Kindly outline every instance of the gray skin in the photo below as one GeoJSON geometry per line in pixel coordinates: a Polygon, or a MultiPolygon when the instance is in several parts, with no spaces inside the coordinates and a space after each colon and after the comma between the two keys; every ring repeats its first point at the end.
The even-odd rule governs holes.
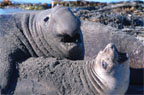
{"type": "Polygon", "coordinates": [[[119,94],[121,95],[125,93],[128,87],[129,81],[129,58],[126,53],[121,53],[119,52],[114,44],[111,43],[107,45],[105,49],[99,52],[96,58],[90,61],[79,61],[61,60],[57,60],[53,58],[32,58],[26,61],[19,65],[19,78],[16,86],[15,91],[13,91],[14,94],[19,95],[23,94],[24,95],[33,94],[60,95],[110,95],[114,95],[119,94]]]}
{"type": "Polygon", "coordinates": [[[78,59],[83,59],[84,55],[84,50],[82,38],[82,34],[80,28],[80,22],[78,18],[74,16],[72,12],[68,8],[61,6],[57,6],[51,10],[47,10],[35,12],[36,11],[21,13],[17,13],[4,15],[0,15],[0,93],[5,94],[7,93],[9,86],[9,84],[11,81],[13,73],[16,67],[15,65],[31,57],[41,57],[39,56],[48,57],[54,57],[58,59],[68,58],[73,60],[78,59]]]}
{"type": "Polygon", "coordinates": [[[83,35],[85,51],[85,59],[90,59],[95,58],[100,50],[104,48],[105,46],[106,45],[111,42],[116,44],[119,50],[123,52],[127,52],[129,54],[130,58],[131,75],[130,82],[131,80],[131,84],[143,84],[143,79],[144,61],[144,44],[132,36],[125,33],[123,33],[119,30],[116,30],[116,29],[109,26],[101,25],[103,24],[87,21],[81,21],[81,28],[83,35]]]}

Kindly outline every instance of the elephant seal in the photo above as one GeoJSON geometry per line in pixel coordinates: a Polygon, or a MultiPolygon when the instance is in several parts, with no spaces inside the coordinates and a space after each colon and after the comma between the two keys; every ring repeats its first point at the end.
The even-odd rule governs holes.
{"type": "Polygon", "coordinates": [[[88,75],[90,80],[93,85],[93,89],[94,88],[96,92],[97,91],[99,95],[114,95],[118,94],[122,95],[127,91],[129,83],[129,77],[130,73],[129,66],[129,58],[128,54],[119,52],[114,44],[110,43],[111,44],[108,44],[104,50],[99,52],[96,58],[94,63],[92,64],[88,64],[90,65],[87,70],[89,74],[88,75]],[[98,85],[95,85],[96,84],[98,85]]]}
{"type": "Polygon", "coordinates": [[[74,60],[77,59],[83,59],[84,53],[84,51],[82,35],[80,28],[80,20],[72,13],[70,9],[62,6],[57,6],[51,10],[35,11],[19,13],[8,14],[4,15],[0,15],[0,93],[5,94],[6,94],[7,90],[8,90],[8,86],[11,80],[10,80],[14,70],[16,63],[19,63],[31,57],[37,57],[41,56],[46,57],[54,57],[60,59],[66,58],[74,60]]]}
{"type": "Polygon", "coordinates": [[[47,94],[50,90],[49,85],[51,82],[53,90],[55,87],[55,93],[59,93],[55,95],[108,95],[112,95],[120,94],[120,95],[125,93],[128,87],[129,81],[129,58],[126,53],[123,53],[119,52],[114,44],[110,43],[111,44],[108,44],[104,50],[100,51],[95,59],[91,60],[74,61],[63,59],[65,60],[58,60],[51,58],[32,58],[26,61],[19,65],[19,78],[15,89],[14,94],[20,94],[22,93],[27,95],[27,91],[28,92],[30,92],[28,94],[36,94],[35,91],[39,85],[37,87],[37,84],[41,84],[44,91],[45,88],[48,92],[44,92],[41,94],[47,94]],[[22,86],[25,84],[31,84],[34,83],[34,85],[28,85],[22,86]],[[24,89],[31,87],[33,88],[31,88],[26,90],[24,89]],[[24,93],[22,92],[25,91],[24,93]]]}
{"type": "Polygon", "coordinates": [[[83,35],[85,51],[85,60],[95,58],[100,50],[106,46],[104,45],[106,45],[111,42],[116,44],[117,47],[120,51],[127,52],[130,58],[130,65],[131,69],[130,80],[131,84],[143,85],[143,80],[144,62],[144,44],[132,36],[122,32],[121,31],[116,29],[109,26],[101,25],[103,24],[87,21],[81,21],[81,28],[83,35]]]}

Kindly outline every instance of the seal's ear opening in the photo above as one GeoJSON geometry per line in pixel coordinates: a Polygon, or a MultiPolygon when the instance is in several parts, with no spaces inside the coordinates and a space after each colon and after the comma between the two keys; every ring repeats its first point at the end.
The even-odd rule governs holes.
{"type": "Polygon", "coordinates": [[[47,18],[44,18],[44,20],[46,23],[49,19],[49,17],[45,17],[47,18]]]}

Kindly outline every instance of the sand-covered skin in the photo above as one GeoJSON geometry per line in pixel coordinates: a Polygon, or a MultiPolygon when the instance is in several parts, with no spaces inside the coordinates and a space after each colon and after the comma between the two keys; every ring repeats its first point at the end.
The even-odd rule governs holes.
{"type": "Polygon", "coordinates": [[[108,95],[120,93],[118,94],[124,94],[126,91],[128,87],[129,81],[129,59],[124,52],[121,56],[121,53],[117,51],[116,47],[112,44],[108,44],[106,48],[102,51],[100,51],[97,57],[93,60],[78,61],[64,60],[57,60],[54,58],[45,58],[41,57],[37,58],[31,58],[26,61],[22,63],[18,66],[19,76],[17,80],[17,84],[15,86],[14,94],[22,94],[20,93],[27,94],[43,94],[52,95],[49,93],[53,93],[61,95],[70,95],[74,94],[79,95],[93,95],[106,94],[108,95]],[[105,61],[105,66],[107,66],[108,67],[103,67],[104,65],[103,61],[105,61]]]}
{"type": "Polygon", "coordinates": [[[89,88],[91,87],[86,78],[86,75],[84,69],[86,61],[82,61],[82,62],[77,61],[73,62],[69,60],[57,60],[53,58],[46,58],[48,59],[42,58],[31,58],[19,65],[19,76],[15,92],[13,93],[18,94],[24,91],[23,90],[19,90],[19,87],[21,87],[21,89],[30,88],[29,85],[23,87],[22,83],[23,84],[26,84],[32,81],[35,83],[35,86],[30,86],[32,88],[28,90],[31,93],[29,94],[43,93],[45,94],[52,90],[44,90],[46,92],[36,92],[31,90],[33,87],[34,90],[38,89],[36,88],[37,84],[41,84],[41,86],[37,85],[40,87],[44,89],[47,88],[49,88],[49,84],[51,84],[50,88],[51,89],[51,87],[54,87],[54,92],[59,93],[60,93],[60,95],[78,94],[82,94],[82,95],[87,93],[91,95],[95,95],[93,91],[89,88]],[[26,79],[27,81],[24,80],[26,79]]]}

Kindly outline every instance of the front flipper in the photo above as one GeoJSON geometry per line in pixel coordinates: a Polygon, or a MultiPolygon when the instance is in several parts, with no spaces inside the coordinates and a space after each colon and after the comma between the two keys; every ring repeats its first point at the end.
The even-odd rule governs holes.
{"type": "Polygon", "coordinates": [[[9,85],[11,74],[12,76],[14,66],[13,65],[13,61],[9,54],[8,55],[9,50],[8,52],[6,48],[5,49],[1,49],[0,47],[0,94],[6,94],[8,87],[8,83],[9,85]]]}
{"type": "Polygon", "coordinates": [[[16,70],[16,63],[19,63],[21,61],[26,60],[29,56],[27,52],[25,52],[25,50],[22,45],[17,45],[20,43],[16,43],[19,41],[16,41],[13,37],[13,40],[9,40],[5,38],[0,38],[0,94],[8,94],[9,92],[9,87],[11,82],[16,79],[16,76],[13,76],[13,71],[16,70]]]}

